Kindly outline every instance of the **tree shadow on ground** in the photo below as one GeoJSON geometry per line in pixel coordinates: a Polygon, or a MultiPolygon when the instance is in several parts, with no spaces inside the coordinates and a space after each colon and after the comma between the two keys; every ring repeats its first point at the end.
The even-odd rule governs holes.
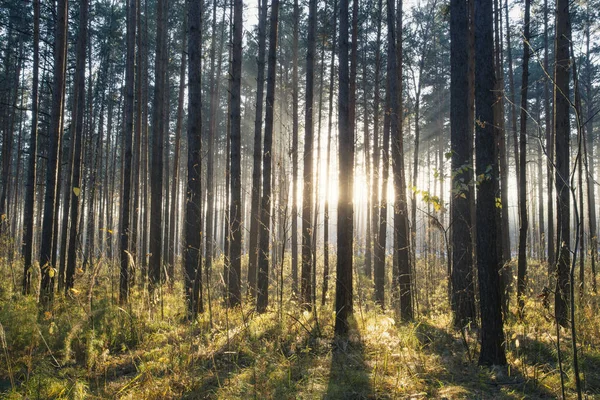
{"type": "Polygon", "coordinates": [[[420,322],[417,328],[417,336],[422,347],[422,352],[435,356],[441,367],[424,377],[429,386],[438,388],[428,395],[438,398],[555,398],[557,394],[549,390],[536,379],[525,376],[521,370],[513,365],[508,368],[495,367],[491,368],[482,368],[477,365],[478,354],[473,349],[473,344],[469,344],[462,338],[426,322],[420,322]]]}
{"type": "Polygon", "coordinates": [[[385,396],[377,396],[372,387],[369,369],[365,362],[365,348],[360,335],[357,329],[352,328],[347,338],[335,338],[332,347],[332,356],[327,391],[323,399],[366,399],[385,398],[385,396]]]}

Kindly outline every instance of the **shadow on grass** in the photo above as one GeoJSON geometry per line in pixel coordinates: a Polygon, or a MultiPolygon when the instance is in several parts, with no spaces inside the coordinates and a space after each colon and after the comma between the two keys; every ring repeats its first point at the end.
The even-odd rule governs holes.
{"type": "Polygon", "coordinates": [[[426,377],[430,387],[437,387],[437,391],[429,394],[437,398],[555,398],[556,394],[544,387],[539,382],[524,375],[522,371],[514,366],[507,368],[482,368],[477,365],[478,356],[476,352],[469,356],[468,351],[472,352],[473,344],[468,345],[472,350],[468,350],[464,340],[443,329],[441,329],[426,322],[421,322],[417,328],[417,335],[422,347],[423,352],[437,356],[442,368],[426,377]]]}
{"type": "Polygon", "coordinates": [[[324,399],[369,399],[382,398],[382,396],[377,396],[372,387],[370,378],[369,369],[365,362],[365,351],[363,342],[358,332],[355,328],[351,330],[348,338],[336,338],[333,344],[328,386],[324,399]]]}

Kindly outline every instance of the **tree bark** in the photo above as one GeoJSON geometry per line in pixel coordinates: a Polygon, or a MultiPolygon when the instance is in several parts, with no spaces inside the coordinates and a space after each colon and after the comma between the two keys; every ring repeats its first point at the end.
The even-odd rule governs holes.
{"type": "Polygon", "coordinates": [[[278,27],[279,0],[273,0],[271,6],[268,60],[266,104],[264,145],[263,156],[263,190],[261,204],[260,245],[258,269],[257,290],[257,310],[260,314],[266,311],[268,304],[269,259],[269,247],[271,220],[271,196],[272,160],[272,145],[274,125],[275,86],[276,72],[276,58],[278,27]]]}
{"type": "Polygon", "coordinates": [[[32,4],[33,8],[33,38],[32,93],[31,97],[32,105],[32,114],[31,131],[29,143],[30,154],[28,160],[27,177],[23,223],[23,239],[22,254],[24,259],[23,272],[22,293],[26,295],[31,293],[31,273],[32,263],[34,256],[33,244],[34,240],[34,220],[35,212],[34,208],[36,189],[37,165],[37,155],[39,108],[39,78],[40,56],[39,52],[40,30],[40,0],[33,0],[32,4]]]}
{"type": "Polygon", "coordinates": [[[230,306],[240,305],[241,299],[241,259],[242,237],[242,215],[243,211],[241,197],[241,78],[242,56],[243,8],[243,0],[233,0],[233,34],[231,82],[230,99],[231,103],[230,116],[231,129],[230,136],[231,143],[230,148],[230,196],[229,235],[230,239],[229,248],[230,267],[228,269],[228,293],[230,306]]]}
{"type": "Polygon", "coordinates": [[[504,340],[496,240],[496,197],[494,192],[496,177],[493,171],[496,163],[493,111],[495,79],[493,65],[493,37],[492,2],[488,0],[475,0],[475,103],[476,139],[476,173],[479,179],[477,193],[477,238],[478,254],[477,258],[480,298],[481,324],[481,349],[479,359],[479,365],[505,365],[504,340]]]}
{"type": "Polygon", "coordinates": [[[464,67],[468,62],[468,23],[467,0],[452,0],[451,7],[450,33],[451,37],[451,89],[450,110],[452,182],[451,215],[451,230],[452,244],[451,303],[454,316],[454,328],[462,328],[475,321],[476,313],[475,309],[474,290],[472,240],[472,230],[469,199],[471,195],[472,181],[473,157],[469,143],[472,139],[469,135],[468,122],[468,99],[469,95],[468,72],[464,67]]]}
{"type": "Polygon", "coordinates": [[[188,123],[187,130],[188,150],[187,173],[187,196],[186,203],[184,243],[185,261],[185,281],[188,315],[193,319],[198,312],[203,312],[201,266],[202,193],[201,188],[201,168],[202,164],[201,155],[202,148],[201,135],[202,130],[201,77],[201,26],[202,4],[201,0],[188,0],[188,33],[189,37],[187,50],[189,58],[188,85],[188,123]]]}
{"type": "Polygon", "coordinates": [[[312,219],[313,173],[313,152],[314,130],[313,112],[314,100],[314,75],[316,44],[316,26],[317,0],[309,0],[308,31],[306,74],[305,111],[305,125],[304,148],[303,189],[302,222],[302,257],[301,280],[301,303],[306,309],[311,309],[311,296],[313,283],[311,274],[312,258],[312,236],[313,232],[312,219]]]}
{"type": "Polygon", "coordinates": [[[524,33],[523,48],[521,100],[519,148],[519,205],[520,222],[519,239],[517,279],[517,292],[518,310],[521,320],[524,315],[524,295],[526,287],[527,254],[526,254],[528,226],[527,191],[526,170],[527,172],[526,157],[527,133],[528,99],[530,44],[530,0],[525,0],[524,33]]]}
{"type": "Polygon", "coordinates": [[[569,50],[571,33],[569,10],[569,4],[567,0],[557,0],[556,11],[555,56],[554,85],[554,105],[555,165],[555,177],[557,197],[557,248],[558,258],[556,274],[555,313],[557,322],[564,327],[568,326],[569,299],[572,288],[569,280],[570,260],[570,193],[569,185],[570,173],[570,117],[569,84],[570,62],[570,54],[569,50]]]}
{"type": "Polygon", "coordinates": [[[347,335],[349,329],[348,320],[353,310],[353,284],[352,279],[353,265],[353,192],[354,154],[354,132],[350,129],[352,125],[350,120],[349,107],[349,84],[348,55],[349,45],[348,41],[349,9],[348,0],[340,0],[340,4],[339,67],[338,75],[339,83],[338,107],[339,123],[339,153],[338,157],[339,163],[339,189],[337,223],[337,251],[336,290],[335,310],[336,314],[334,331],[337,337],[347,335]]]}
{"type": "Polygon", "coordinates": [[[52,101],[47,156],[46,177],[43,219],[42,228],[42,236],[40,254],[40,266],[42,270],[42,302],[47,304],[53,299],[55,270],[52,261],[53,247],[52,249],[54,226],[57,222],[57,216],[55,212],[55,204],[58,200],[56,196],[60,154],[60,148],[62,137],[62,125],[64,106],[65,78],[67,44],[68,0],[58,0],[57,5],[57,17],[55,29],[54,64],[53,68],[54,78],[52,89],[52,101]]]}

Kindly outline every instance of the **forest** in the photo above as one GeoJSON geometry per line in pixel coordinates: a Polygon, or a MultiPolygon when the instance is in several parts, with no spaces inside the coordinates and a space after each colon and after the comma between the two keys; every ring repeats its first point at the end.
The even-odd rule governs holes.
{"type": "Polygon", "coordinates": [[[596,0],[321,0],[0,0],[0,399],[459,399],[600,398],[600,296],[597,289],[598,240],[596,196],[600,196],[600,3],[596,0]]]}

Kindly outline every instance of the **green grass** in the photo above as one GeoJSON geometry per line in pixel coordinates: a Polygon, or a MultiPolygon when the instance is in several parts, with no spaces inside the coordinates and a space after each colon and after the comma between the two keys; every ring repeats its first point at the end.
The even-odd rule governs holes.
{"type": "MultiPolygon", "coordinates": [[[[89,272],[79,274],[75,291],[66,297],[59,294],[50,310],[40,311],[33,297],[24,297],[13,291],[11,279],[0,282],[0,319],[3,341],[0,363],[0,397],[11,399],[205,399],[386,399],[407,398],[488,399],[554,398],[560,396],[560,376],[558,371],[556,335],[550,311],[543,308],[538,285],[533,284],[526,305],[526,320],[520,323],[511,313],[504,325],[509,368],[484,369],[477,366],[477,329],[472,329],[463,336],[451,328],[451,316],[448,309],[442,262],[430,258],[430,266],[420,259],[417,270],[419,317],[412,323],[400,323],[392,311],[383,310],[372,303],[372,282],[363,276],[358,279],[354,314],[348,339],[334,339],[332,295],[325,307],[318,307],[316,314],[301,311],[288,292],[290,283],[286,279],[282,305],[275,296],[276,283],[272,282],[272,306],[266,314],[256,314],[247,300],[242,307],[228,311],[223,305],[222,290],[216,272],[211,287],[212,319],[206,312],[192,322],[186,321],[182,289],[178,282],[172,291],[165,288],[161,297],[153,301],[139,288],[133,289],[130,305],[120,308],[116,302],[114,267],[102,265],[95,287],[90,290],[89,272]]],[[[600,316],[596,313],[600,297],[590,293],[578,310],[580,357],[586,395],[600,398],[600,316]]],[[[560,343],[568,397],[574,397],[574,381],[571,369],[571,350],[568,332],[563,330],[560,343]]],[[[531,279],[543,279],[543,266],[532,263],[531,279]]],[[[216,265],[213,271],[222,271],[222,265],[216,265]]]]}

